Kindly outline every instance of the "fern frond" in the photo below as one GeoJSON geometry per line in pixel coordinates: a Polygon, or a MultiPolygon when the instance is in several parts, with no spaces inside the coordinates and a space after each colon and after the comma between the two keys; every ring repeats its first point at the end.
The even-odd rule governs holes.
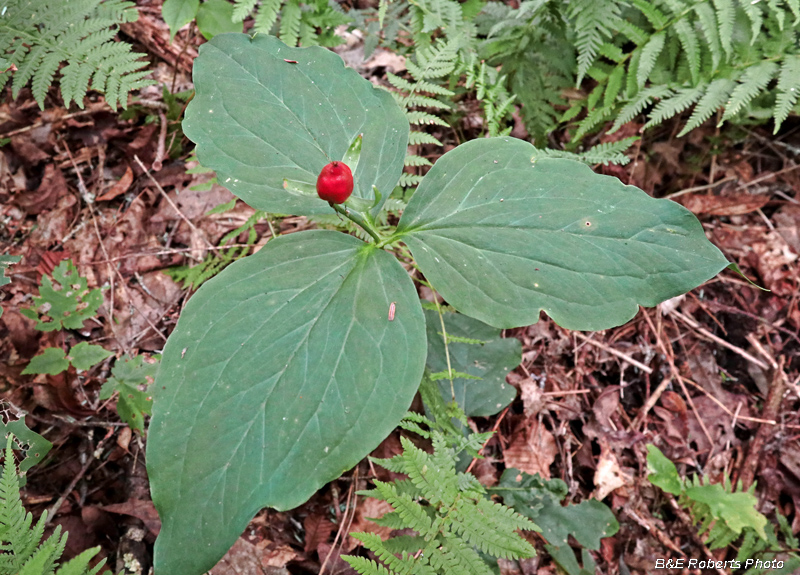
{"type": "Polygon", "coordinates": [[[695,31],[684,17],[674,23],[674,27],[684,52],[684,55],[688,63],[693,83],[697,83],[699,79],[701,58],[700,57],[699,41],[695,31]]]}
{"type": "Polygon", "coordinates": [[[739,113],[743,107],[750,103],[770,82],[777,72],[779,68],[776,63],[769,61],[764,61],[754,66],[747,68],[740,78],[738,84],[733,91],[726,105],[724,113],[719,125],[739,113]]]}
{"type": "Polygon", "coordinates": [[[447,534],[441,548],[442,557],[446,566],[445,573],[456,573],[468,575],[492,575],[492,572],[487,565],[473,548],[457,537],[447,534]]]}
{"type": "Polygon", "coordinates": [[[761,30],[763,22],[763,17],[760,5],[759,6],[751,0],[739,0],[740,7],[751,21],[751,45],[755,43],[761,30]]]}
{"type": "Polygon", "coordinates": [[[774,112],[775,126],[773,134],[777,134],[783,121],[787,118],[794,106],[800,93],[800,56],[794,55],[786,57],[782,64],[778,79],[777,90],[778,91],[774,112]]]}
{"type": "Polygon", "coordinates": [[[705,84],[697,87],[683,88],[676,91],[674,95],[659,102],[655,107],[651,113],[645,127],[651,127],[660,124],[665,120],[674,116],[684,111],[698,101],[705,91],[705,84]]]}
{"type": "Polygon", "coordinates": [[[656,100],[670,97],[674,92],[667,86],[652,86],[639,93],[634,100],[625,105],[619,113],[609,133],[615,132],[624,124],[630,121],[652,104],[656,100]]]}
{"type": "Polygon", "coordinates": [[[722,46],[721,46],[716,17],[712,7],[706,2],[701,2],[694,5],[694,9],[697,16],[700,28],[705,37],[712,59],[712,71],[715,71],[719,66],[722,60],[722,46]]]}
{"type": "MultiPolygon", "coordinates": [[[[147,73],[140,73],[148,62],[141,60],[142,54],[132,53],[130,44],[113,41],[117,24],[134,20],[137,16],[133,2],[113,0],[74,0],[70,2],[51,0],[13,0],[0,18],[0,51],[10,55],[9,61],[18,67],[12,81],[12,97],[17,98],[22,88],[31,82],[34,99],[43,110],[47,92],[54,81],[58,69],[63,62],[67,63],[62,72],[61,94],[67,107],[74,100],[81,108],[93,74],[92,88],[105,93],[110,81],[112,93],[106,93],[106,101],[115,109],[118,103],[127,107],[127,95],[131,91],[153,83],[143,79],[147,73]]],[[[10,75],[4,74],[0,81],[3,85],[10,75]]]]}
{"type": "Polygon", "coordinates": [[[619,3],[615,0],[610,0],[606,2],[599,2],[595,0],[578,0],[569,3],[568,9],[575,22],[575,26],[577,33],[576,46],[578,50],[578,67],[577,84],[580,84],[594,61],[605,38],[611,37],[611,31],[617,28],[619,19],[619,3]]]}
{"type": "Polygon", "coordinates": [[[253,10],[258,2],[258,0],[234,0],[234,6],[232,14],[232,22],[242,22],[253,10]]]}
{"type": "Polygon", "coordinates": [[[420,156],[414,155],[407,155],[404,161],[404,166],[411,167],[427,166],[431,166],[432,164],[428,159],[420,156]]]}
{"type": "Polygon", "coordinates": [[[725,53],[730,58],[732,54],[732,45],[733,31],[736,9],[732,0],[712,0],[716,10],[720,42],[725,53]]]}
{"type": "Polygon", "coordinates": [[[438,139],[432,135],[425,132],[415,131],[411,131],[409,134],[409,145],[413,145],[430,144],[439,146],[443,146],[443,143],[438,139]]]}
{"type": "Polygon", "coordinates": [[[281,13],[279,37],[285,43],[290,46],[296,46],[299,38],[300,25],[301,21],[301,9],[298,0],[288,0],[281,13]]]}
{"type": "Polygon", "coordinates": [[[641,50],[636,76],[639,89],[644,87],[656,63],[657,58],[661,53],[664,47],[666,35],[663,31],[653,35],[647,43],[641,50]]]}
{"type": "Polygon", "coordinates": [[[695,107],[687,123],[677,137],[681,137],[704,122],[714,114],[728,99],[736,84],[734,80],[723,78],[715,80],[709,84],[705,92],[695,107]]]}
{"type": "MultiPolygon", "coordinates": [[[[25,512],[19,493],[19,485],[12,447],[14,440],[13,436],[9,436],[7,446],[4,453],[4,461],[0,486],[0,572],[22,575],[51,575],[66,546],[67,534],[61,535],[61,526],[57,527],[51,536],[41,543],[47,516],[46,511],[40,518],[35,527],[31,528],[32,515],[25,512]]],[[[104,559],[95,569],[87,570],[89,561],[99,552],[99,547],[85,551],[75,558],[61,566],[54,575],[94,575],[103,567],[104,559]]]]}
{"type": "Polygon", "coordinates": [[[265,0],[258,9],[254,19],[254,31],[266,34],[271,33],[273,27],[277,21],[281,5],[281,0],[265,0]]]}
{"type": "Polygon", "coordinates": [[[576,153],[559,150],[547,149],[537,150],[537,157],[545,157],[564,158],[582,162],[590,165],[601,164],[612,164],[625,165],[630,162],[630,158],[623,153],[639,140],[638,136],[633,136],[614,142],[610,142],[599,144],[583,152],[576,153]]]}
{"type": "Polygon", "coordinates": [[[397,575],[380,565],[373,561],[362,557],[342,555],[342,559],[344,560],[361,575],[397,575]]]}
{"type": "Polygon", "coordinates": [[[638,8],[649,22],[654,29],[660,30],[666,27],[668,21],[668,17],[656,7],[654,3],[649,0],[632,0],[632,4],[638,8]]]}
{"type": "Polygon", "coordinates": [[[411,111],[407,113],[407,117],[410,124],[415,125],[437,125],[447,127],[449,127],[449,123],[435,115],[422,111],[411,111]]]}

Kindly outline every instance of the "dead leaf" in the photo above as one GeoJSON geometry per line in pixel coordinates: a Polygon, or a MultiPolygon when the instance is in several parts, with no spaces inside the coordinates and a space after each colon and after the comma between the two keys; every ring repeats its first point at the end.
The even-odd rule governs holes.
{"type": "Polygon", "coordinates": [[[281,545],[273,549],[264,552],[261,559],[262,566],[267,567],[277,567],[282,568],[297,557],[297,553],[288,545],[281,545]]]}
{"type": "Polygon", "coordinates": [[[19,193],[13,196],[13,202],[28,215],[35,215],[54,208],[61,197],[69,194],[66,182],[60,169],[53,164],[46,165],[43,177],[37,189],[33,191],[27,191],[19,193]]]}
{"type": "MultiPolygon", "coordinates": [[[[537,415],[546,405],[546,401],[539,383],[528,377],[519,377],[518,380],[520,391],[520,395],[523,402],[524,410],[525,415],[529,417],[537,415]]],[[[516,374],[512,371],[510,374],[512,380],[516,374]]]]}
{"type": "Polygon", "coordinates": [[[68,235],[74,216],[77,199],[71,194],[67,193],[58,198],[56,208],[48,212],[40,213],[37,218],[37,227],[31,232],[30,239],[30,243],[32,247],[43,249],[47,249],[54,244],[60,242],[68,235]]]}
{"type": "Polygon", "coordinates": [[[616,456],[608,444],[600,438],[601,453],[594,476],[594,481],[596,488],[592,496],[594,498],[601,501],[611,493],[617,489],[624,486],[633,484],[633,478],[621,469],[616,456]]]}
{"type": "Polygon", "coordinates": [[[406,70],[406,58],[394,52],[381,48],[377,48],[366,62],[361,67],[367,70],[372,70],[381,66],[393,74],[398,74],[406,70]]]}
{"type": "Polygon", "coordinates": [[[106,192],[97,198],[97,201],[105,201],[113,199],[127,192],[133,181],[133,172],[130,166],[127,166],[126,170],[122,177],[106,192]]]}
{"type": "Polygon", "coordinates": [[[506,467],[512,467],[531,474],[539,473],[543,478],[550,479],[549,467],[555,460],[557,449],[554,436],[536,419],[526,421],[516,429],[511,442],[504,452],[504,460],[506,467]]]}
{"type": "MultiPolygon", "coordinates": [[[[380,536],[382,540],[386,540],[392,532],[391,528],[378,525],[370,520],[379,518],[387,513],[393,511],[391,505],[385,501],[372,498],[365,498],[357,507],[349,532],[365,532],[374,533],[380,536]]],[[[345,545],[343,545],[343,552],[349,552],[360,544],[354,539],[348,536],[345,545]]]]}
{"type": "Polygon", "coordinates": [[[161,523],[157,512],[151,500],[145,500],[129,499],[127,502],[102,506],[101,509],[108,512],[135,517],[143,522],[146,528],[154,535],[158,535],[161,527],[161,523]]]}
{"type": "Polygon", "coordinates": [[[29,132],[11,137],[11,146],[15,153],[19,155],[27,165],[34,165],[50,159],[50,155],[35,143],[29,132]]]}
{"type": "Polygon", "coordinates": [[[209,571],[209,575],[289,575],[289,572],[285,569],[274,568],[266,569],[261,565],[261,552],[257,546],[240,537],[222,559],[209,571]]]}
{"type": "Polygon", "coordinates": [[[731,192],[723,195],[703,194],[688,194],[678,197],[677,201],[694,213],[720,216],[743,215],[754,211],[766,205],[770,199],[769,194],[751,194],[746,192],[740,193],[731,192]]]}
{"type": "Polygon", "coordinates": [[[777,232],[791,247],[795,254],[800,254],[800,206],[791,204],[787,204],[771,217],[775,223],[777,232]]]}
{"type": "Polygon", "coordinates": [[[328,518],[321,514],[311,514],[306,517],[303,524],[305,532],[305,543],[304,550],[309,553],[317,548],[320,543],[327,542],[329,537],[336,527],[328,518]]]}
{"type": "Polygon", "coordinates": [[[775,231],[770,231],[762,235],[763,240],[753,242],[748,259],[756,268],[766,288],[778,296],[789,296],[796,292],[798,269],[796,263],[799,255],[793,251],[788,243],[775,231]]]}

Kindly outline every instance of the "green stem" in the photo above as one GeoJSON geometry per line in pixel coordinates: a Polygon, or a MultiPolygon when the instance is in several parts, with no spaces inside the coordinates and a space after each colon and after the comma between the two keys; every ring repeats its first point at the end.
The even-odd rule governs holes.
{"type": "Polygon", "coordinates": [[[384,239],[378,231],[373,222],[369,214],[364,214],[342,206],[343,205],[336,204],[329,202],[332,208],[337,212],[346,217],[361,227],[371,236],[380,247],[384,239]]]}

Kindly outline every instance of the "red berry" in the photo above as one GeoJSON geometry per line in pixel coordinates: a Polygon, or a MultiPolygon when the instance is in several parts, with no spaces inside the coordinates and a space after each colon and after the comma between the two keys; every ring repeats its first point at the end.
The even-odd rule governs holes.
{"type": "Polygon", "coordinates": [[[320,198],[326,201],[337,204],[345,202],[352,193],[354,184],[352,174],[350,169],[345,163],[341,162],[333,161],[322,168],[317,180],[316,185],[317,192],[320,198]]]}

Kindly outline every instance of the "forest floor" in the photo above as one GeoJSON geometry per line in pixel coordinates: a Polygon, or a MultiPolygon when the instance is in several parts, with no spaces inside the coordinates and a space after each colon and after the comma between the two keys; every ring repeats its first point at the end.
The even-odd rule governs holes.
{"type": "MultiPolygon", "coordinates": [[[[762,128],[704,126],[679,139],[677,122],[646,132],[627,166],[594,166],[655,196],[673,198],[697,214],[710,240],[765,292],[727,270],[690,293],[640,313],[622,327],[594,333],[568,332],[543,315],[538,324],[503,332],[522,341],[523,361],[507,378],[519,391],[514,403],[497,416],[473,419],[476,430],[497,430],[473,471],[484,485],[493,485],[507,466],[567,482],[571,502],[598,496],[614,511],[621,529],[594,554],[602,573],[649,573],[659,558],[731,559],[736,547],[709,550],[686,511],[647,480],[646,445],[653,442],[685,473],[700,470],[712,481],[756,486],[760,512],[784,514],[796,535],[800,530],[800,331],[798,256],[800,252],[800,121],[791,117],[777,137],[762,128]]],[[[163,270],[201,263],[226,234],[246,224],[255,211],[239,200],[232,210],[209,215],[209,211],[234,197],[216,183],[203,190],[211,175],[190,172],[192,146],[179,129],[185,99],[168,95],[191,89],[191,62],[203,37],[184,29],[172,44],[155,6],[122,30],[152,62],[158,84],[135,95],[126,114],[115,113],[94,94],[84,109],[64,109],[55,89],[42,112],[27,91],[0,106],[0,167],[0,253],[23,256],[8,272],[11,282],[0,290],[0,390],[5,418],[24,412],[26,424],[55,445],[44,462],[30,469],[22,503],[35,515],[51,511],[50,529],[59,524],[70,533],[66,556],[98,544],[117,573],[127,552],[148,569],[160,521],[149,497],[144,460],[145,437],[120,421],[114,400],[99,400],[99,390],[110,374],[111,359],[79,373],[73,368],[59,375],[22,375],[31,358],[47,348],[90,342],[117,355],[143,355],[147,361],[162,349],[192,291],[163,270]],[[42,279],[64,259],[71,259],[90,287],[103,287],[103,306],[80,329],[42,332],[19,310],[30,307],[42,279]]],[[[382,503],[355,496],[373,472],[366,461],[353,471],[319,491],[307,504],[288,512],[262,511],[213,574],[319,574],[355,573],[337,555],[355,550],[358,543],[344,532],[376,528],[365,520],[385,511],[382,503]]],[[[387,53],[365,63],[355,40],[341,50],[349,64],[374,81],[385,82],[385,70],[402,73],[403,59],[387,53]]],[[[252,252],[273,237],[315,226],[303,217],[290,217],[254,223],[256,239],[249,246],[247,230],[234,240],[252,252]]],[[[450,147],[479,134],[474,102],[463,101],[451,127],[435,134],[450,147]]],[[[503,574],[557,573],[539,538],[532,536],[540,555],[520,562],[500,562],[503,574]]],[[[385,458],[401,450],[397,431],[376,450],[385,458]]],[[[642,126],[630,124],[620,138],[635,133],[642,126]]]]}

